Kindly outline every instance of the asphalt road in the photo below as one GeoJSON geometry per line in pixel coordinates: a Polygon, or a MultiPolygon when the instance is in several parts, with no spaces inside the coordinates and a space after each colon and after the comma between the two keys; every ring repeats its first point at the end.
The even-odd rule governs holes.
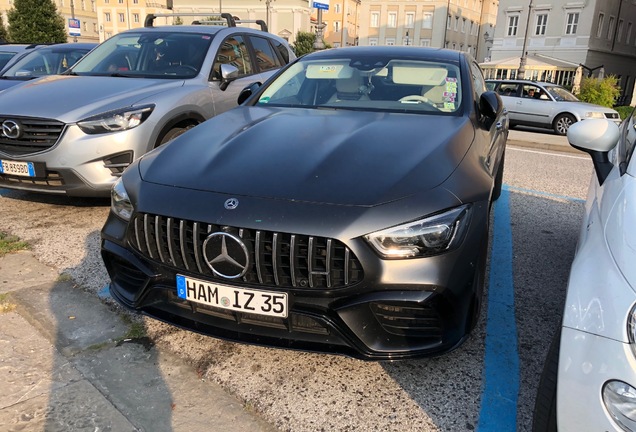
{"type": "MultiPolygon", "coordinates": [[[[198,368],[202,377],[220,384],[264,419],[282,430],[299,431],[479,431],[530,430],[534,397],[547,347],[560,319],[569,269],[578,236],[583,204],[592,170],[590,159],[582,155],[536,151],[528,148],[508,147],[506,156],[505,190],[494,208],[489,290],[479,324],[469,339],[455,351],[437,358],[395,362],[365,362],[344,357],[256,347],[220,341],[191,333],[148,319],[144,320],[148,333],[162,349],[171,350],[198,368]]],[[[80,284],[96,294],[109,282],[99,256],[99,231],[109,210],[107,200],[73,199],[0,190],[0,228],[29,241],[37,258],[74,278],[80,284]]]]}

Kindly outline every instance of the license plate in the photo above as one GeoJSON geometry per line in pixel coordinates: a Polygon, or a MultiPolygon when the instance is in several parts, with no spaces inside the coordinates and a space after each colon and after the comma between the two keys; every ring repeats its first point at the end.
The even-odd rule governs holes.
{"type": "Polygon", "coordinates": [[[22,162],[16,161],[0,160],[0,173],[21,176],[31,177],[35,177],[35,168],[33,162],[22,162]]]}
{"type": "Polygon", "coordinates": [[[176,276],[178,297],[187,300],[223,309],[254,314],[286,318],[288,314],[288,308],[287,293],[264,291],[239,288],[188,277],[181,275],[176,276]]]}

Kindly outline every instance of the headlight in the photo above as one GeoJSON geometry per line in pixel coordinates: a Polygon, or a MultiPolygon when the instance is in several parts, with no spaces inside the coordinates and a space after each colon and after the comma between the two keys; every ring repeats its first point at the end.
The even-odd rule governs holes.
{"type": "Polygon", "coordinates": [[[436,215],[412,222],[366,235],[365,238],[383,258],[393,258],[398,259],[429,256],[439,254],[451,249],[461,242],[463,235],[468,224],[469,214],[469,205],[464,205],[436,215]]]}
{"type": "Polygon", "coordinates": [[[585,118],[590,119],[604,119],[605,117],[604,113],[600,112],[586,112],[585,114],[585,118]]]}
{"type": "Polygon", "coordinates": [[[124,131],[138,126],[146,120],[154,109],[155,105],[147,105],[138,107],[130,107],[105,113],[82,120],[77,123],[81,130],[88,134],[98,134],[112,132],[124,131]]]}
{"type": "Polygon", "coordinates": [[[130,201],[126,190],[125,189],[121,178],[119,178],[113,186],[111,190],[111,211],[124,220],[129,221],[132,215],[133,211],[133,207],[130,201]]]}
{"type": "Polygon", "coordinates": [[[636,389],[628,384],[623,382],[614,380],[606,383],[603,388],[602,394],[604,403],[607,410],[618,425],[625,431],[636,431],[636,389]]]}

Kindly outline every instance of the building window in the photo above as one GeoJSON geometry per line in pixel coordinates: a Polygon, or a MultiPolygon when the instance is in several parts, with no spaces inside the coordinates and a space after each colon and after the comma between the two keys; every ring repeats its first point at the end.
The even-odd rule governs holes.
{"type": "Polygon", "coordinates": [[[447,29],[451,29],[451,19],[452,19],[450,15],[448,15],[447,18],[447,23],[446,27],[447,29]]]}
{"type": "Polygon", "coordinates": [[[455,50],[456,50],[456,43],[452,43],[452,49],[455,50]]]}
{"type": "Polygon", "coordinates": [[[369,46],[377,46],[378,44],[378,39],[376,38],[369,38],[369,46]]]}
{"type": "Polygon", "coordinates": [[[517,34],[518,29],[519,15],[511,15],[507,17],[509,18],[508,19],[507,36],[516,36],[517,34]]]}
{"type": "Polygon", "coordinates": [[[96,12],[96,7],[95,0],[91,0],[91,8],[92,12],[96,12]]]}
{"type": "Polygon", "coordinates": [[[462,21],[461,28],[461,32],[464,33],[465,33],[466,27],[466,21],[465,17],[462,21]]]}
{"type": "Polygon", "coordinates": [[[83,28],[84,32],[87,32],[87,22],[84,21],[83,24],[83,28]]]}
{"type": "Polygon", "coordinates": [[[625,43],[628,44],[630,43],[632,30],[632,23],[630,22],[628,22],[627,26],[627,30],[625,43]]]}
{"type": "Polygon", "coordinates": [[[97,33],[97,23],[93,23],[93,32],[96,33],[97,33]]]}
{"type": "Polygon", "coordinates": [[[64,0],[60,0],[60,6],[63,7],[64,7],[64,0]]]}
{"type": "Polygon", "coordinates": [[[612,35],[613,35],[615,22],[615,17],[611,16],[610,17],[608,23],[607,39],[611,39],[612,35]]]}
{"type": "Polygon", "coordinates": [[[408,28],[413,28],[414,26],[415,13],[411,12],[410,12],[406,14],[406,18],[405,27],[408,28]]]}
{"type": "Polygon", "coordinates": [[[112,32],[106,32],[106,38],[108,38],[112,37],[112,32]]]}
{"type": "Polygon", "coordinates": [[[454,25],[454,31],[457,31],[458,30],[459,18],[458,16],[455,16],[454,25]]]}
{"type": "Polygon", "coordinates": [[[536,20],[535,35],[538,36],[544,36],[546,31],[547,21],[548,15],[546,14],[539,14],[536,16],[536,20]]]}
{"type": "Polygon", "coordinates": [[[81,10],[86,10],[85,0],[82,0],[81,3],[81,10]]]}
{"type": "Polygon", "coordinates": [[[427,39],[420,39],[420,46],[425,47],[430,47],[431,45],[431,39],[429,38],[425,38],[427,39]]]}
{"type": "Polygon", "coordinates": [[[333,22],[334,32],[338,33],[339,31],[340,33],[340,23],[339,21],[335,21],[333,22]]]}
{"type": "Polygon", "coordinates": [[[138,0],[133,0],[133,4],[138,4],[138,0]]]}
{"type": "Polygon", "coordinates": [[[423,15],[422,24],[422,28],[425,29],[432,29],[433,19],[433,14],[431,13],[424,13],[423,15]]]}
{"type": "Polygon", "coordinates": [[[373,28],[378,28],[379,26],[379,20],[380,16],[379,12],[372,12],[371,15],[371,22],[370,27],[373,28]]]}
{"type": "Polygon", "coordinates": [[[395,44],[395,39],[393,38],[389,38],[385,39],[385,45],[390,46],[394,46],[395,44]]]}
{"type": "Polygon", "coordinates": [[[118,18],[119,22],[125,22],[124,13],[118,13],[118,18]]]}
{"type": "Polygon", "coordinates": [[[603,27],[604,23],[604,15],[603,13],[599,13],[599,17],[598,21],[597,32],[596,37],[599,38],[602,36],[603,27]]]}
{"type": "Polygon", "coordinates": [[[397,13],[393,12],[390,12],[388,15],[388,25],[386,25],[390,28],[396,28],[397,26],[397,13]]]}
{"type": "Polygon", "coordinates": [[[106,12],[104,18],[105,22],[110,22],[111,20],[111,16],[110,12],[106,12]]]}
{"type": "Polygon", "coordinates": [[[118,0],[119,5],[120,4],[123,4],[124,2],[124,0],[118,0]]]}
{"type": "Polygon", "coordinates": [[[577,33],[577,29],[579,20],[579,12],[573,12],[567,14],[566,29],[566,35],[574,35],[577,33]]]}
{"type": "Polygon", "coordinates": [[[340,4],[335,4],[334,7],[334,12],[338,14],[342,13],[341,12],[340,4]]]}
{"type": "Polygon", "coordinates": [[[133,20],[135,23],[139,23],[139,13],[133,13],[133,20]]]}
{"type": "Polygon", "coordinates": [[[617,41],[620,42],[622,38],[624,20],[620,19],[618,23],[617,34],[617,41]]]}

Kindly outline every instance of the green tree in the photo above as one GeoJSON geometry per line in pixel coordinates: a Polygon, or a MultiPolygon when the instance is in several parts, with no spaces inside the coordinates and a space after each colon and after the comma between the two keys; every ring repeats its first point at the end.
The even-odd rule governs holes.
{"type": "Polygon", "coordinates": [[[618,79],[614,76],[610,75],[602,79],[586,77],[582,79],[580,90],[577,97],[582,101],[612,108],[616,100],[620,95],[621,90],[618,84],[618,79]]]}
{"type": "Polygon", "coordinates": [[[299,31],[297,34],[295,43],[292,47],[297,57],[299,57],[303,55],[315,51],[313,46],[315,39],[315,34],[313,33],[299,31]]]}
{"type": "Polygon", "coordinates": [[[0,14],[0,42],[8,42],[9,40],[6,28],[4,24],[2,16],[0,14]]]}
{"type": "Polygon", "coordinates": [[[55,5],[52,0],[14,0],[13,7],[8,13],[9,32],[8,30],[9,39],[14,43],[61,43],[67,41],[67,34],[64,18],[58,13],[55,5]]]}

